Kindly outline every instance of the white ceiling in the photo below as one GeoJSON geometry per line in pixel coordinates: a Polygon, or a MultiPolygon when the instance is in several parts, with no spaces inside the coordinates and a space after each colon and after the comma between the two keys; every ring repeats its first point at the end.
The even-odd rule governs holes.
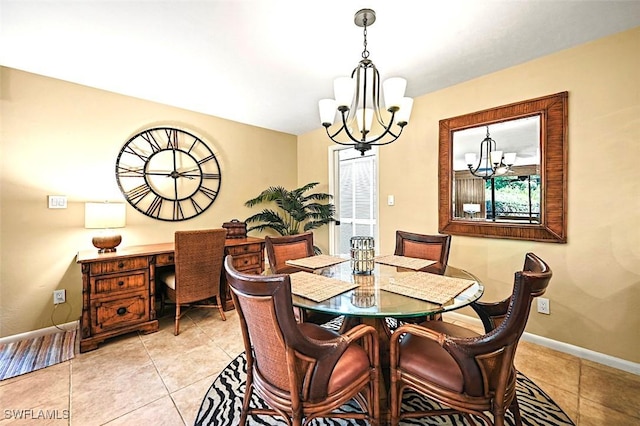
{"type": "Polygon", "coordinates": [[[640,25],[640,1],[450,0],[351,0],[218,0],[112,1],[0,0],[0,65],[297,135],[320,127],[317,106],[319,98],[333,97],[332,82],[335,77],[349,74],[362,56],[362,29],[353,24],[354,13],[362,7],[376,10],[377,20],[368,30],[368,50],[382,77],[401,76],[408,79],[407,96],[417,96],[592,40],[640,25]]]}

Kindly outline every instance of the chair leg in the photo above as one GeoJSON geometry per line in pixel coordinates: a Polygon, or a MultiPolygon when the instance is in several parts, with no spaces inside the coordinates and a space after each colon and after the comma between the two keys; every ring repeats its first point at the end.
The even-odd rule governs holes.
{"type": "Polygon", "coordinates": [[[226,321],[226,317],[222,305],[219,305],[218,308],[219,311],[222,319],[224,321],[226,321]]]}
{"type": "Polygon", "coordinates": [[[175,336],[179,335],[179,330],[180,310],[180,304],[176,302],[175,309],[176,307],[175,316],[175,323],[174,334],[175,336]]]}
{"type": "Polygon", "coordinates": [[[516,426],[520,426],[522,425],[522,421],[518,403],[517,398],[515,395],[510,405],[509,410],[512,412],[516,426]]]}

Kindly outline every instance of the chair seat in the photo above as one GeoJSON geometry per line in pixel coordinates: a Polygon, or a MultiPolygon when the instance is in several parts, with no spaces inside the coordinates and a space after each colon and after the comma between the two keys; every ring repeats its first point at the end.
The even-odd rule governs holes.
{"type": "MultiPolygon", "coordinates": [[[[407,334],[400,344],[401,348],[399,366],[407,372],[426,381],[431,382],[456,392],[463,392],[464,388],[463,374],[454,358],[434,340],[407,334]],[[428,358],[428,363],[423,361],[428,358]]],[[[442,321],[427,321],[419,325],[441,333],[461,338],[478,336],[478,334],[466,328],[442,321]]]]}
{"type": "Polygon", "coordinates": [[[158,274],[157,279],[159,282],[163,283],[168,287],[174,290],[175,290],[176,287],[175,282],[176,284],[176,279],[175,272],[171,271],[166,271],[158,274]]]}
{"type": "MultiPolygon", "coordinates": [[[[337,362],[330,379],[327,388],[329,393],[334,393],[348,386],[357,378],[368,373],[370,364],[367,353],[358,345],[350,345],[345,351],[337,362]]],[[[329,340],[341,336],[336,332],[312,323],[300,323],[298,326],[302,333],[310,338],[318,340],[329,340]]]]}

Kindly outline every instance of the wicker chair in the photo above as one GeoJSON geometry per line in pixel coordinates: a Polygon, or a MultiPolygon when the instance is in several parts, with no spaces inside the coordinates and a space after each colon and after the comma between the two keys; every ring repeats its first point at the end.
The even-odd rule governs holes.
{"type": "Polygon", "coordinates": [[[516,394],[516,370],[513,362],[518,342],[525,328],[533,298],[544,294],[553,273],[545,262],[532,253],[527,253],[523,270],[515,273],[512,297],[497,303],[476,303],[474,308],[480,315],[488,331],[483,336],[465,328],[441,321],[429,321],[419,325],[407,324],[398,328],[391,341],[391,387],[392,425],[397,425],[400,419],[439,415],[454,412],[462,412],[470,423],[474,424],[470,414],[481,417],[489,424],[500,426],[504,425],[506,409],[510,409],[517,425],[522,425],[516,394]],[[405,388],[411,388],[451,409],[432,411],[401,412],[402,395],[405,388]],[[493,420],[484,412],[491,412],[493,420]]]}
{"type": "MultiPolygon", "coordinates": [[[[265,236],[265,247],[271,270],[275,274],[289,274],[303,270],[302,269],[286,264],[286,260],[291,260],[314,256],[314,241],[312,232],[307,232],[300,234],[274,237],[270,236],[265,236]]],[[[318,324],[322,324],[336,318],[336,316],[308,310],[305,310],[294,307],[294,313],[299,322],[312,322],[318,324]]]]}
{"type": "Polygon", "coordinates": [[[355,419],[365,419],[373,425],[377,425],[379,421],[379,367],[377,334],[372,326],[358,325],[342,335],[315,324],[307,323],[297,323],[294,317],[289,274],[262,276],[243,274],[234,269],[231,256],[226,256],[225,269],[232,296],[241,324],[247,361],[247,378],[240,424],[245,425],[249,415],[262,414],[285,417],[287,424],[300,425],[306,424],[319,417],[333,417],[355,419]],[[333,412],[352,399],[358,403],[362,411],[333,412]],[[269,408],[250,408],[250,401],[254,392],[264,401],[269,408]]]}
{"type": "Polygon", "coordinates": [[[162,310],[164,310],[164,295],[175,305],[175,335],[179,335],[179,321],[186,311],[181,312],[182,307],[198,307],[217,308],[223,320],[226,320],[220,294],[220,283],[226,234],[226,229],[210,229],[212,230],[175,231],[175,270],[158,273],[158,281],[165,285],[165,291],[162,301],[162,310]]]}
{"type": "Polygon", "coordinates": [[[442,275],[446,269],[448,259],[451,240],[451,235],[426,235],[413,233],[402,231],[396,231],[396,241],[395,254],[397,255],[436,261],[436,263],[422,269],[421,271],[434,273],[442,275]]]}

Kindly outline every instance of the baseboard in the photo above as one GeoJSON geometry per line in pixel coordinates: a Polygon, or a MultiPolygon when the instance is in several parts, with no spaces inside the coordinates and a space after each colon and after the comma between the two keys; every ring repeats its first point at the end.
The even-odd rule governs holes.
{"type": "MultiPolygon", "coordinates": [[[[533,334],[525,332],[522,337],[522,340],[575,356],[579,358],[591,361],[634,374],[640,375],[640,363],[636,363],[569,344],[533,334]]],[[[453,312],[442,314],[448,319],[482,326],[480,319],[453,312]]]]}
{"type": "Polygon", "coordinates": [[[35,338],[46,335],[55,333],[59,331],[68,331],[79,328],[79,321],[77,320],[71,322],[65,323],[57,326],[53,326],[18,334],[4,337],[0,339],[0,344],[6,344],[21,340],[35,338]]]}

